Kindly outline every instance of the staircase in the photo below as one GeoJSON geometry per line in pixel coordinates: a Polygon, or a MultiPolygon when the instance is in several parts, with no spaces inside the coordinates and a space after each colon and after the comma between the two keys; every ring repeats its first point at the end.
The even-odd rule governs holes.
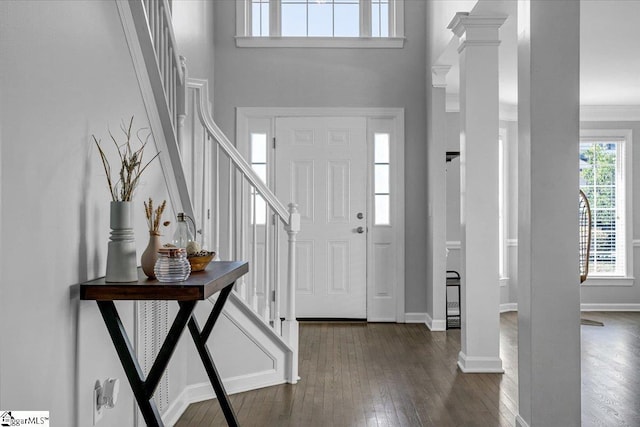
{"type": "MultiPolygon", "coordinates": [[[[211,114],[207,81],[188,78],[184,57],[179,57],[171,22],[171,11],[167,0],[115,0],[117,5],[142,92],[151,128],[158,150],[174,213],[183,212],[195,219],[198,240],[208,249],[217,251],[219,260],[249,260],[251,272],[237,284],[224,312],[227,322],[221,322],[225,336],[242,336],[246,346],[273,361],[270,367],[259,372],[243,372],[231,378],[222,378],[229,392],[239,391],[286,382],[294,384],[298,381],[298,326],[295,315],[295,270],[296,236],[300,229],[300,216],[294,204],[284,205],[267,186],[248,162],[216,124],[211,114]]],[[[187,386],[178,402],[164,409],[168,424],[172,424],[187,404],[213,396],[196,384],[187,386]]],[[[166,322],[167,306],[159,306],[152,310],[156,315],[151,320],[147,314],[138,318],[138,330],[160,330],[166,322]]],[[[218,348],[216,358],[233,358],[234,354],[221,354],[218,348]]],[[[140,338],[137,343],[144,348],[153,345],[140,338]]]]}

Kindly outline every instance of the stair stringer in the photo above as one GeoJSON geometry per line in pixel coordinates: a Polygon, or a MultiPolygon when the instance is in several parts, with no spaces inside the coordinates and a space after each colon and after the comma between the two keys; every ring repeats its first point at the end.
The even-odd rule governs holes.
{"type": "MultiPolygon", "coordinates": [[[[293,358],[293,351],[274,330],[243,301],[236,293],[232,291],[223,310],[222,315],[215,327],[209,342],[209,348],[222,379],[223,384],[228,394],[233,394],[289,382],[287,377],[293,358]],[[256,367],[244,361],[262,359],[256,367]]],[[[194,346],[190,345],[188,356],[188,366],[201,371],[199,380],[190,382],[166,410],[162,417],[165,424],[170,426],[176,422],[190,404],[216,398],[215,394],[203,369],[194,346]]],[[[196,315],[200,324],[204,322],[214,300],[212,297],[209,301],[200,303],[201,307],[196,309],[196,315]]]]}

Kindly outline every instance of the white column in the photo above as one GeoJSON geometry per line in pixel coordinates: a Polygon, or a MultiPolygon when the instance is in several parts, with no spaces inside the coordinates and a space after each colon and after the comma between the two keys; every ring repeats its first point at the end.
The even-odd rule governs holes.
{"type": "Polygon", "coordinates": [[[503,372],[502,362],[499,356],[500,321],[499,313],[498,230],[498,150],[499,118],[498,114],[499,66],[498,58],[499,28],[507,18],[495,16],[471,16],[466,13],[457,13],[449,27],[460,39],[460,91],[461,209],[461,300],[462,316],[461,347],[457,364],[463,372],[503,372]]]}
{"type": "Polygon", "coordinates": [[[428,208],[429,254],[428,271],[429,279],[427,285],[429,299],[427,303],[427,325],[431,331],[442,331],[446,329],[445,307],[446,279],[446,141],[447,134],[446,115],[446,76],[450,69],[451,65],[435,65],[431,67],[432,73],[432,85],[429,109],[429,141],[427,147],[427,163],[428,177],[427,181],[428,195],[428,208]]]}
{"type": "Polygon", "coordinates": [[[579,151],[580,0],[562,1],[520,1],[518,12],[519,56],[518,61],[519,174],[518,185],[519,226],[518,237],[518,363],[519,413],[516,419],[517,426],[577,426],[581,425],[580,336],[580,289],[579,280],[577,199],[579,184],[577,160],[579,151]]]}

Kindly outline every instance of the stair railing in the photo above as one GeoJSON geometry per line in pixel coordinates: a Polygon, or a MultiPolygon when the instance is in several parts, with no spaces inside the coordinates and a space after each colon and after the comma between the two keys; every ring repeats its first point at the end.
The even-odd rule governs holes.
{"type": "Polygon", "coordinates": [[[194,212],[197,223],[210,222],[204,243],[219,251],[221,259],[241,259],[250,261],[250,271],[236,286],[237,295],[251,307],[294,351],[292,365],[296,370],[289,375],[294,383],[297,379],[298,326],[295,317],[296,241],[300,226],[300,216],[296,205],[292,203],[285,207],[245,158],[222,131],[211,117],[208,85],[208,81],[186,78],[186,110],[188,114],[177,130],[182,137],[181,152],[189,189],[198,196],[194,201],[194,212]],[[284,312],[285,321],[281,323],[281,316],[284,312]],[[280,255],[286,250],[286,259],[280,255]]]}
{"type": "Polygon", "coordinates": [[[183,63],[177,52],[175,36],[173,30],[170,6],[168,0],[143,0],[144,9],[144,13],[147,23],[147,28],[152,41],[159,72],[160,72],[165,99],[171,115],[171,120],[174,130],[177,128],[178,117],[179,113],[178,108],[180,104],[179,95],[180,88],[184,86],[184,80],[183,63]]]}
{"type": "Polygon", "coordinates": [[[237,295],[293,349],[287,376],[290,383],[296,383],[298,379],[298,326],[295,315],[296,236],[300,229],[300,215],[295,204],[284,206],[213,120],[209,106],[207,81],[188,79],[184,59],[179,56],[172,25],[170,6],[168,0],[128,0],[128,4],[156,104],[164,137],[167,160],[163,164],[164,174],[171,173],[177,197],[171,196],[173,202],[179,201],[183,211],[193,217],[203,227],[198,230],[200,239],[219,253],[222,259],[241,259],[250,261],[250,275],[237,286],[237,295]],[[258,216],[258,204],[264,204],[265,216],[264,221],[258,216]],[[282,270],[286,270],[286,287],[282,285],[282,270]],[[286,259],[281,256],[281,251],[287,251],[286,259]],[[285,232],[288,237],[287,241],[282,240],[285,232]],[[186,113],[191,106],[191,115],[186,113]],[[281,322],[283,312],[285,321],[281,322]]]}

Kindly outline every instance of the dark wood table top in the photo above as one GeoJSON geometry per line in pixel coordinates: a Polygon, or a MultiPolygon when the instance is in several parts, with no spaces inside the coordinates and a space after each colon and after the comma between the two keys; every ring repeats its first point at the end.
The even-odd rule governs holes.
{"type": "Polygon", "coordinates": [[[235,281],[248,272],[248,263],[232,261],[215,261],[210,263],[204,271],[192,273],[186,281],[180,282],[164,283],[146,278],[142,270],[138,269],[138,281],[126,283],[106,283],[104,277],[80,284],[80,299],[104,301],[117,300],[175,300],[179,301],[204,300],[235,281]]]}

